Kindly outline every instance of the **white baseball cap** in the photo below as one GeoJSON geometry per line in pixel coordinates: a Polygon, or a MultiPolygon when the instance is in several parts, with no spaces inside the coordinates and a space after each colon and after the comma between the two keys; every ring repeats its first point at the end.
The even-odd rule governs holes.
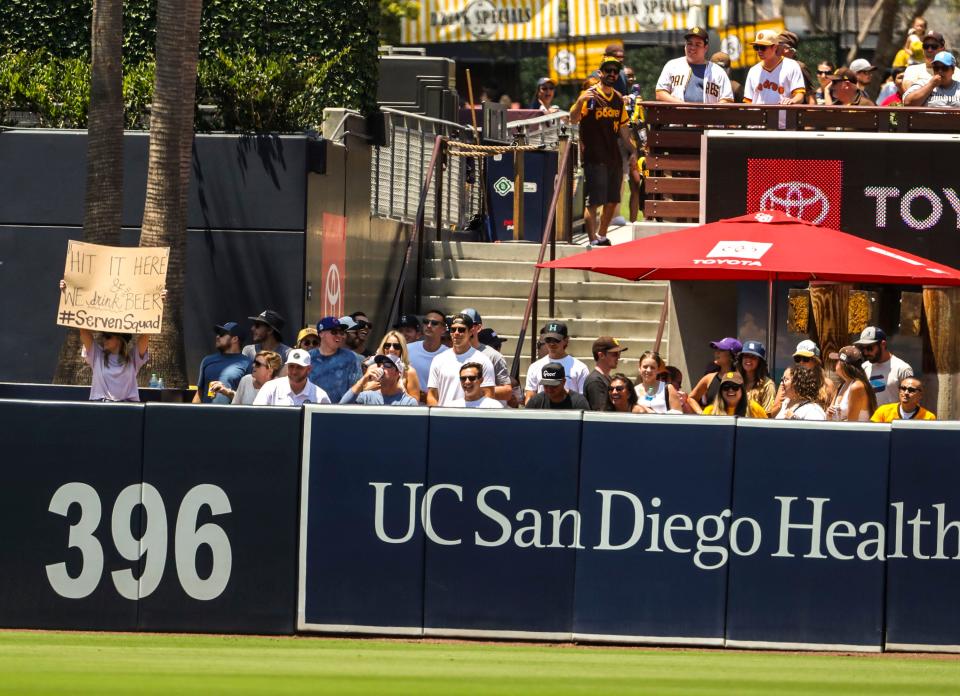
{"type": "Polygon", "coordinates": [[[311,366],[311,356],[307,351],[300,349],[293,349],[288,354],[286,362],[287,365],[293,364],[305,367],[311,366]]]}

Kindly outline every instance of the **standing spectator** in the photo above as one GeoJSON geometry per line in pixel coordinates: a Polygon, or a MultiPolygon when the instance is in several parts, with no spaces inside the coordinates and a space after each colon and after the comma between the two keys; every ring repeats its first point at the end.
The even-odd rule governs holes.
{"type": "Polygon", "coordinates": [[[247,317],[252,322],[251,337],[254,342],[243,347],[242,353],[252,361],[255,355],[262,350],[268,350],[279,353],[285,362],[290,347],[283,343],[282,330],[285,324],[285,319],[278,313],[267,308],[255,317],[247,317]]]}
{"type": "Polygon", "coordinates": [[[733,102],[735,97],[726,71],[715,63],[707,61],[707,51],[710,46],[707,31],[700,27],[694,27],[685,34],[685,56],[668,61],[664,66],[656,84],[656,101],[683,103],[704,103],[733,102]]]}
{"type": "Polygon", "coordinates": [[[740,341],[732,337],[726,337],[718,341],[711,342],[710,346],[714,352],[713,364],[719,369],[715,372],[709,372],[700,379],[689,395],[688,402],[690,406],[696,413],[700,413],[704,407],[714,402],[720,390],[721,380],[721,375],[735,369],[735,359],[743,347],[740,341]]]}
{"type": "Polygon", "coordinates": [[[639,365],[639,371],[640,383],[635,386],[640,412],[646,413],[657,413],[661,414],[670,412],[681,413],[683,407],[679,396],[669,383],[669,373],[664,362],[658,353],[653,351],[646,351],[640,356],[639,365]]]}
{"type": "Polygon", "coordinates": [[[349,337],[347,344],[349,348],[362,357],[369,357],[373,354],[368,345],[369,335],[372,328],[372,324],[366,314],[360,310],[349,315],[349,317],[355,325],[351,327],[348,321],[349,331],[353,332],[349,337]]]}
{"type": "Polygon", "coordinates": [[[921,382],[916,377],[905,377],[900,383],[898,389],[898,401],[878,407],[871,418],[872,422],[890,422],[901,419],[936,420],[936,415],[920,405],[923,394],[923,388],[921,382]]]}
{"type": "Polygon", "coordinates": [[[547,362],[540,370],[538,381],[543,391],[536,394],[527,400],[526,408],[533,409],[558,409],[589,410],[590,406],[585,397],[578,393],[567,389],[565,385],[567,381],[563,364],[556,362],[547,362]]]}
{"type": "Polygon", "coordinates": [[[761,61],[750,69],[747,75],[744,92],[744,102],[760,104],[798,104],[805,102],[805,92],[804,79],[799,65],[792,59],[779,56],[776,52],[780,34],[772,30],[760,30],[752,45],[761,61]]]}
{"type": "Polygon", "coordinates": [[[533,363],[528,367],[525,389],[525,396],[528,401],[533,395],[542,390],[540,380],[543,369],[547,364],[556,363],[563,365],[566,377],[566,385],[569,390],[578,393],[582,393],[585,380],[589,374],[589,370],[584,363],[566,353],[566,349],[569,343],[568,329],[565,323],[552,321],[545,325],[542,337],[547,347],[547,355],[533,363]]]}
{"type": "Polygon", "coordinates": [[[309,380],[329,396],[330,400],[339,403],[344,393],[361,377],[360,358],[358,354],[342,347],[345,339],[345,326],[338,317],[329,316],[322,318],[316,326],[320,336],[320,347],[309,350],[310,363],[309,380]]]}
{"type": "Polygon", "coordinates": [[[481,385],[483,366],[475,362],[468,362],[460,367],[459,376],[464,396],[462,399],[454,399],[447,406],[486,409],[501,409],[505,407],[501,401],[484,395],[481,385]]]}
{"type": "Polygon", "coordinates": [[[733,100],[735,103],[743,101],[743,84],[730,78],[731,72],[731,58],[726,52],[718,51],[712,55],[710,61],[721,67],[728,78],[733,96],[733,100]]]}
{"type": "Polygon", "coordinates": [[[479,341],[479,333],[483,327],[481,315],[473,308],[463,309],[461,313],[470,317],[474,323],[469,333],[471,346],[485,355],[490,361],[494,369],[495,379],[494,398],[501,401],[504,406],[518,407],[519,403],[514,397],[510,374],[505,358],[499,351],[479,341]],[[512,399],[513,403],[509,403],[512,399]]]}
{"type": "Polygon", "coordinates": [[[417,371],[409,363],[409,356],[408,347],[402,335],[397,331],[389,331],[382,340],[373,358],[368,359],[364,364],[373,364],[373,359],[380,355],[386,355],[396,357],[402,365],[400,383],[403,390],[419,403],[419,397],[422,390],[417,371]]]}
{"type": "Polygon", "coordinates": [[[410,365],[416,370],[421,388],[420,403],[426,403],[426,394],[423,390],[429,380],[431,363],[438,354],[450,349],[442,344],[442,338],[446,330],[445,315],[437,309],[431,309],[425,315],[422,326],[423,339],[408,346],[408,353],[410,365]]]}
{"type": "Polygon", "coordinates": [[[529,109],[541,111],[543,113],[550,113],[558,111],[559,107],[552,105],[556,90],[556,85],[549,77],[540,77],[537,82],[537,89],[533,99],[528,106],[529,109]]]}
{"type": "Polygon", "coordinates": [[[503,344],[508,340],[499,336],[493,328],[483,328],[478,332],[477,337],[480,343],[487,345],[500,352],[503,344]]]}
{"type": "Polygon", "coordinates": [[[605,410],[610,411],[624,413],[642,413],[644,412],[638,404],[638,398],[636,392],[636,387],[632,381],[627,376],[622,373],[611,374],[608,390],[608,398],[610,402],[610,408],[605,410]]]}
{"type": "Polygon", "coordinates": [[[253,405],[301,406],[307,403],[330,404],[331,400],[325,391],[307,379],[311,369],[311,354],[301,349],[294,349],[289,351],[286,363],[287,375],[267,382],[261,389],[254,400],[253,405]]]}
{"type": "Polygon", "coordinates": [[[870,97],[874,96],[876,92],[871,85],[876,70],[876,66],[872,65],[867,59],[859,58],[851,62],[849,68],[855,75],[858,89],[870,97]]]}
{"type": "Polygon", "coordinates": [[[842,381],[832,402],[827,410],[828,419],[837,421],[864,422],[869,421],[876,408],[876,399],[872,388],[862,367],[863,359],[861,351],[854,346],[845,346],[837,353],[831,353],[829,357],[836,361],[835,371],[842,381]]]}
{"type": "Polygon", "coordinates": [[[400,316],[398,321],[392,328],[400,332],[408,346],[422,338],[421,323],[418,317],[412,314],[405,314],[400,316]]]}
{"type": "Polygon", "coordinates": [[[821,421],[826,420],[826,415],[818,400],[820,396],[819,391],[818,379],[813,369],[801,366],[797,366],[792,369],[789,382],[785,381],[786,387],[786,396],[789,400],[789,404],[785,405],[777,415],[777,419],[796,420],[808,420],[821,421]]]}
{"type": "Polygon", "coordinates": [[[629,151],[628,167],[635,167],[637,154],[632,141],[629,119],[623,98],[614,87],[622,69],[622,63],[610,55],[604,57],[600,67],[601,82],[583,91],[571,108],[571,123],[578,124],[582,149],[585,182],[584,189],[587,201],[584,210],[584,220],[591,245],[611,245],[606,236],[608,227],[620,202],[623,177],[623,168],[619,143],[623,142],[629,151]],[[597,215],[598,207],[602,207],[599,219],[597,215]]]}
{"type": "Polygon", "coordinates": [[[863,366],[866,375],[874,391],[878,406],[896,402],[899,397],[898,386],[904,378],[913,376],[913,371],[911,366],[888,350],[887,337],[884,331],[878,327],[871,326],[864,329],[855,344],[866,361],[863,366]]]}
{"type": "Polygon", "coordinates": [[[889,95],[884,98],[882,92],[879,105],[884,107],[895,106],[901,106],[903,103],[902,99],[904,92],[903,82],[905,73],[905,68],[901,67],[893,68],[892,78],[893,89],[889,95]]]}
{"type": "MultiPolygon", "coordinates": [[[[799,37],[793,32],[784,30],[779,34],[777,52],[781,56],[795,60],[799,43],[799,37]]],[[[800,68],[804,83],[805,93],[805,102],[811,104],[816,104],[816,99],[815,94],[816,86],[810,73],[806,65],[801,61],[797,61],[797,64],[800,68]]]]}
{"type": "Polygon", "coordinates": [[[279,374],[283,365],[279,355],[272,351],[262,351],[257,353],[254,359],[251,373],[242,377],[235,391],[225,388],[220,391],[231,399],[231,405],[252,405],[257,395],[264,384],[276,378],[279,374]]]}
{"type": "Polygon", "coordinates": [[[904,75],[904,92],[908,92],[914,84],[922,86],[934,75],[932,64],[936,55],[944,50],[945,42],[942,34],[933,30],[925,32],[922,43],[924,62],[908,66],[904,75]]]}
{"type": "Polygon", "coordinates": [[[583,386],[583,393],[590,405],[591,410],[600,411],[612,410],[612,406],[609,396],[609,388],[611,381],[611,375],[618,365],[621,353],[626,350],[616,339],[610,336],[601,336],[593,342],[592,353],[595,363],[595,369],[585,378],[583,386]]]}
{"type": "Polygon", "coordinates": [[[776,388],[768,373],[766,358],[766,349],[762,342],[754,340],[749,340],[744,343],[737,361],[737,368],[744,380],[744,388],[748,398],[760,404],[769,416],[773,407],[776,395],[776,388]]]}
{"type": "Polygon", "coordinates": [[[200,363],[197,381],[197,389],[192,403],[210,403],[229,404],[233,390],[237,389],[240,380],[249,371],[252,360],[241,353],[241,347],[246,334],[238,322],[227,322],[221,325],[214,326],[216,353],[205,356],[200,363]]]}
{"type": "Polygon", "coordinates": [[[761,405],[747,396],[744,387],[743,377],[736,371],[725,372],[721,377],[721,387],[713,402],[704,408],[702,415],[713,415],[718,416],[723,415],[753,418],[767,418],[767,413],[761,405]]]}
{"type": "Polygon", "coordinates": [[[932,63],[934,74],[923,86],[915,82],[904,94],[903,101],[905,106],[919,106],[960,108],[960,84],[953,77],[957,63],[956,59],[950,52],[942,51],[936,54],[932,63]]]}
{"type": "Polygon", "coordinates": [[[401,383],[401,377],[406,367],[398,356],[378,353],[373,356],[373,363],[360,380],[344,393],[339,403],[344,404],[356,403],[362,405],[417,406],[419,401],[405,392],[401,383]]]}
{"type": "Polygon", "coordinates": [[[832,62],[828,61],[821,61],[817,67],[817,76],[818,86],[815,92],[815,103],[820,105],[832,103],[830,91],[832,84],[830,77],[834,72],[836,68],[832,62]]]}
{"type": "Polygon", "coordinates": [[[876,106],[858,86],[857,77],[851,69],[840,67],[830,77],[831,85],[831,100],[833,104],[847,106],[876,106]]]}
{"type": "MultiPolygon", "coordinates": [[[[624,47],[622,43],[610,43],[605,48],[604,55],[611,57],[615,60],[622,66],[620,74],[614,82],[613,86],[621,96],[626,95],[629,90],[629,86],[626,79],[625,52],[624,47]]],[[[593,71],[591,78],[602,80],[603,77],[602,66],[598,69],[593,71]]]]}
{"type": "Polygon", "coordinates": [[[473,326],[473,321],[468,315],[458,314],[452,317],[449,327],[452,343],[452,348],[437,355],[432,361],[428,380],[427,406],[447,406],[453,401],[464,397],[460,379],[460,367],[467,362],[479,363],[483,367],[481,385],[484,394],[492,398],[495,384],[494,366],[483,353],[472,346],[470,340],[470,332],[473,326]]]}
{"type": "Polygon", "coordinates": [[[309,351],[311,349],[320,347],[320,337],[315,327],[305,327],[298,333],[296,347],[309,351]]]}

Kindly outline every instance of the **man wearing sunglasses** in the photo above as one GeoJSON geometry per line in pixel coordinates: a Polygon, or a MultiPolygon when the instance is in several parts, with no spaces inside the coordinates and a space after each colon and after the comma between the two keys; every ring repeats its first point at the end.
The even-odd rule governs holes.
{"type": "Polygon", "coordinates": [[[859,86],[857,76],[851,68],[840,67],[830,76],[832,101],[834,104],[848,106],[874,106],[875,104],[863,91],[859,86]]]}
{"type": "Polygon", "coordinates": [[[428,406],[449,406],[456,400],[465,398],[460,379],[460,369],[465,363],[472,362],[480,364],[482,368],[481,388],[485,396],[493,397],[495,382],[493,365],[485,355],[471,345],[471,333],[474,323],[470,316],[463,314],[457,314],[450,319],[449,330],[452,341],[452,348],[437,355],[432,361],[429,375],[426,402],[428,406]]]}
{"type": "Polygon", "coordinates": [[[879,406],[872,416],[870,421],[887,423],[902,419],[936,420],[936,415],[920,405],[923,394],[923,388],[920,380],[914,377],[907,377],[900,381],[898,388],[898,401],[879,406]]]}
{"type": "Polygon", "coordinates": [[[796,60],[778,55],[779,33],[772,30],[762,30],[757,32],[753,47],[760,61],[749,70],[746,80],[744,91],[744,102],[760,104],[796,104],[803,103],[805,99],[805,86],[801,69],[796,60]]]}
{"type": "Polygon", "coordinates": [[[559,363],[564,369],[566,388],[570,391],[582,394],[584,390],[584,384],[590,372],[583,362],[567,354],[566,349],[569,343],[568,328],[564,322],[551,321],[546,324],[541,336],[546,345],[547,353],[544,357],[531,364],[527,372],[525,388],[525,397],[528,402],[536,394],[543,391],[541,380],[542,371],[545,366],[552,363],[559,363]]]}
{"type": "Polygon", "coordinates": [[[232,392],[236,389],[242,377],[249,371],[252,360],[241,352],[242,343],[245,338],[245,332],[238,322],[226,322],[213,328],[216,335],[215,344],[216,352],[203,358],[200,364],[197,382],[197,389],[192,403],[211,403],[230,404],[232,392]]]}
{"type": "Polygon", "coordinates": [[[924,85],[914,84],[904,94],[903,100],[905,106],[918,106],[960,108],[960,83],[953,79],[957,62],[953,54],[946,51],[941,51],[935,55],[932,65],[934,75],[924,85]]]}
{"type": "Polygon", "coordinates": [[[905,378],[914,376],[911,366],[888,350],[886,334],[880,327],[870,326],[863,330],[855,345],[860,350],[865,361],[863,367],[869,381],[874,390],[878,406],[897,402],[899,396],[898,387],[905,378]]]}
{"type": "Polygon", "coordinates": [[[904,74],[903,82],[904,92],[908,92],[913,85],[924,85],[934,74],[932,63],[936,55],[945,49],[945,41],[943,35],[937,31],[930,30],[923,35],[922,43],[924,62],[908,66],[904,74]]]}
{"type": "Polygon", "coordinates": [[[700,27],[694,27],[685,34],[685,56],[667,61],[663,68],[656,85],[656,101],[674,102],[711,103],[723,102],[732,103],[734,98],[731,84],[725,70],[714,62],[707,61],[707,53],[709,46],[709,39],[707,31],[700,27]]]}
{"type": "Polygon", "coordinates": [[[422,338],[421,323],[418,317],[413,314],[405,314],[400,316],[398,321],[392,328],[400,332],[408,346],[422,338]]]}
{"type": "MultiPolygon", "coordinates": [[[[450,348],[442,344],[442,338],[446,330],[445,314],[438,309],[432,309],[426,312],[421,326],[422,326],[423,339],[407,345],[409,362],[416,371],[422,389],[428,384],[431,364],[435,357],[450,348]]],[[[426,404],[426,391],[421,391],[420,402],[426,404]]]]}
{"type": "Polygon", "coordinates": [[[469,316],[475,322],[470,333],[471,346],[483,353],[490,361],[494,368],[495,385],[494,390],[494,398],[502,402],[503,406],[519,407],[519,399],[514,397],[510,374],[505,358],[498,350],[487,344],[480,342],[479,337],[480,332],[483,328],[482,317],[475,308],[465,308],[461,313],[469,316]]]}
{"type": "Polygon", "coordinates": [[[274,310],[266,309],[256,316],[247,317],[252,322],[251,333],[252,343],[244,346],[242,352],[252,361],[257,353],[263,350],[268,350],[280,354],[284,362],[291,348],[283,343],[282,330],[285,324],[285,318],[274,310]]]}
{"type": "Polygon", "coordinates": [[[372,356],[373,352],[368,348],[367,344],[372,327],[372,323],[364,312],[359,311],[351,314],[347,317],[341,317],[341,323],[347,323],[347,332],[345,342],[346,346],[362,357],[367,358],[372,356]]]}
{"type": "Polygon", "coordinates": [[[620,202],[624,173],[621,151],[621,143],[628,153],[628,170],[637,167],[637,151],[633,141],[627,110],[623,96],[614,87],[623,68],[622,63],[615,56],[604,56],[600,66],[601,81],[582,92],[571,108],[570,123],[578,124],[583,156],[585,204],[584,220],[591,246],[606,246],[611,244],[605,234],[620,202]]]}
{"type": "Polygon", "coordinates": [[[373,356],[374,369],[367,372],[341,397],[340,404],[356,403],[362,405],[415,406],[419,405],[418,401],[405,392],[400,382],[402,372],[405,368],[399,357],[392,355],[378,354],[373,356]],[[374,381],[379,385],[377,389],[369,389],[364,387],[369,383],[374,381]]]}
{"type": "Polygon", "coordinates": [[[337,317],[329,316],[321,319],[316,327],[320,336],[320,346],[309,351],[310,359],[309,380],[323,390],[333,403],[338,403],[344,394],[361,376],[361,357],[356,353],[343,347],[347,326],[337,317]]]}
{"type": "Polygon", "coordinates": [[[487,409],[501,409],[505,407],[501,401],[485,396],[480,385],[482,378],[482,365],[474,362],[468,362],[460,367],[460,381],[464,395],[463,399],[455,399],[448,406],[487,409]]]}

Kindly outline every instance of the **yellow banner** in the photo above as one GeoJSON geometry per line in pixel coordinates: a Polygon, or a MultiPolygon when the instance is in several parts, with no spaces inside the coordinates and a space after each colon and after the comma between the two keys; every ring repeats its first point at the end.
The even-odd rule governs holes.
{"type": "Polygon", "coordinates": [[[755,38],[757,32],[763,30],[772,30],[780,33],[786,28],[782,19],[774,19],[758,23],[718,29],[718,33],[721,38],[721,50],[727,53],[731,59],[731,68],[748,68],[759,62],[756,52],[752,49],[752,42],[755,38]]]}
{"type": "Polygon", "coordinates": [[[689,0],[576,0],[568,3],[570,36],[587,36],[618,35],[643,32],[686,28],[698,24],[703,25],[702,13],[694,17],[690,14],[706,12],[708,26],[715,27],[725,24],[727,20],[727,0],[720,0],[715,4],[703,2],[707,7],[697,7],[689,0]]]}
{"type": "Polygon", "coordinates": [[[566,82],[583,82],[592,72],[598,68],[604,55],[606,46],[613,42],[608,39],[588,41],[584,39],[579,41],[570,41],[548,45],[548,76],[557,83],[566,82]]]}
{"type": "Polygon", "coordinates": [[[402,19],[401,28],[402,44],[411,45],[456,42],[530,40],[557,38],[559,34],[558,0],[423,0],[418,19],[402,19]]]}

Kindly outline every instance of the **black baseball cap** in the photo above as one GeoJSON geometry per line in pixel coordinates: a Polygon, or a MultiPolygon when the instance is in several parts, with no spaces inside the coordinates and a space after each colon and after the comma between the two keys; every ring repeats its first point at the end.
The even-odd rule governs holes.
{"type": "Polygon", "coordinates": [[[237,337],[242,341],[246,339],[246,331],[239,323],[230,321],[220,325],[215,325],[214,329],[217,335],[220,336],[226,334],[237,337]]]}
{"type": "Polygon", "coordinates": [[[568,337],[568,330],[566,324],[562,322],[548,322],[545,326],[542,332],[541,331],[543,338],[554,338],[558,340],[562,340],[568,337]]]}
{"type": "Polygon", "coordinates": [[[419,330],[421,326],[420,318],[415,315],[411,314],[405,314],[400,316],[393,328],[395,329],[404,328],[413,328],[419,330]]]}
{"type": "Polygon", "coordinates": [[[541,384],[548,386],[558,386],[564,384],[565,380],[565,370],[563,365],[558,362],[552,362],[545,364],[541,371],[541,384]]]}

